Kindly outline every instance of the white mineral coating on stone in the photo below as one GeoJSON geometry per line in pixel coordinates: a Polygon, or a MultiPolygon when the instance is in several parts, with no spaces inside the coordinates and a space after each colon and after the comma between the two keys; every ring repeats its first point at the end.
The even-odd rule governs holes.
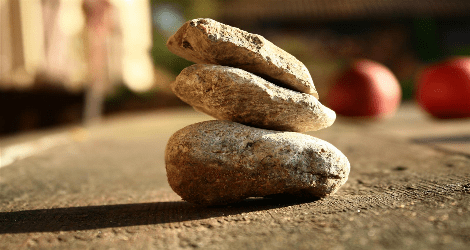
{"type": "Polygon", "coordinates": [[[208,114],[220,120],[229,120],[256,127],[275,130],[301,132],[314,131],[331,126],[334,122],[336,117],[335,112],[324,106],[315,98],[311,95],[283,88],[273,84],[251,73],[240,69],[217,65],[195,64],[184,69],[170,86],[173,91],[178,97],[198,110],[208,114]]]}
{"type": "Polygon", "coordinates": [[[225,204],[239,201],[249,197],[260,197],[278,194],[286,194],[305,198],[322,197],[327,196],[337,191],[347,180],[351,168],[347,158],[330,143],[308,135],[292,132],[283,132],[254,128],[233,122],[214,120],[190,125],[178,131],[172,135],[166,147],[165,158],[168,181],[173,190],[185,200],[190,202],[208,205],[225,204]]]}
{"type": "Polygon", "coordinates": [[[276,46],[260,35],[252,34],[234,27],[229,26],[210,19],[202,18],[186,22],[167,42],[168,49],[173,53],[195,63],[210,64],[216,64],[240,68],[253,73],[287,88],[313,95],[318,99],[318,95],[309,72],[305,65],[290,54],[276,46]]]}

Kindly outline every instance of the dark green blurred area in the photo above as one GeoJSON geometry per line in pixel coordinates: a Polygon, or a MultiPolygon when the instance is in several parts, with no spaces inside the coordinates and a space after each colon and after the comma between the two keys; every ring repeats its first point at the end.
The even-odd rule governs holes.
{"type": "MultiPolygon", "coordinates": [[[[163,31],[157,29],[154,24],[153,33],[153,47],[151,52],[153,60],[155,65],[159,65],[165,67],[173,73],[177,75],[181,70],[188,66],[192,64],[192,63],[177,56],[172,53],[168,50],[166,46],[166,41],[169,39],[168,34],[163,33],[163,31]]],[[[155,0],[151,0],[151,7],[153,12],[155,9],[162,5],[169,4],[183,15],[183,18],[190,16],[191,11],[191,1],[187,0],[165,1],[155,0]]],[[[154,12],[152,15],[155,19],[154,12]]]]}
{"type": "Polygon", "coordinates": [[[153,46],[151,53],[155,64],[164,67],[177,76],[181,70],[193,63],[186,60],[171,53],[166,47],[166,43],[170,35],[171,35],[176,31],[178,27],[173,27],[172,32],[169,32],[158,28],[156,24],[156,12],[160,6],[169,8],[177,14],[180,14],[183,22],[194,18],[205,17],[216,19],[219,12],[218,8],[220,3],[224,1],[206,0],[177,0],[173,1],[151,0],[151,6],[153,14],[153,46]]]}

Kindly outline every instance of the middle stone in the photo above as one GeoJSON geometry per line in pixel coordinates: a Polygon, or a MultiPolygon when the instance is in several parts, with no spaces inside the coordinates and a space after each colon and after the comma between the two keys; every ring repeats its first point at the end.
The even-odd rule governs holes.
{"type": "Polygon", "coordinates": [[[255,127],[283,131],[305,132],[319,130],[331,126],[335,120],[336,116],[335,112],[324,106],[313,96],[280,87],[257,76],[241,69],[217,65],[195,64],[184,69],[170,86],[174,93],[182,100],[198,110],[221,120],[228,120],[255,127]]]}

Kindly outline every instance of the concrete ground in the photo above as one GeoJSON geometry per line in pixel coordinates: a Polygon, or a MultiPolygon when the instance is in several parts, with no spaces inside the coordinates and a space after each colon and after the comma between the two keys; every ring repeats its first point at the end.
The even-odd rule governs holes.
{"type": "Polygon", "coordinates": [[[426,116],[412,104],[404,105],[393,118],[381,122],[352,119],[339,119],[331,128],[309,133],[336,145],[351,161],[351,172],[348,182],[335,195],[323,199],[299,202],[282,200],[254,198],[230,206],[202,207],[182,201],[167,184],[164,162],[164,149],[170,135],[184,126],[212,118],[188,109],[180,109],[113,117],[101,124],[85,128],[65,128],[0,139],[0,249],[184,249],[188,248],[215,249],[470,249],[470,119],[437,121],[426,116]]]}

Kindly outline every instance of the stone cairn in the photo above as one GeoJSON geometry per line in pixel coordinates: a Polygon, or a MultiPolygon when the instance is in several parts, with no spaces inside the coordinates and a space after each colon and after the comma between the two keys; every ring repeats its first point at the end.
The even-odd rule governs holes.
{"type": "Polygon", "coordinates": [[[190,125],[178,131],[169,138],[165,153],[165,159],[168,181],[173,190],[186,201],[206,205],[215,205],[237,202],[249,197],[262,197],[280,195],[305,198],[324,197],[336,192],[347,180],[350,169],[348,159],[330,143],[299,132],[315,131],[332,125],[336,117],[334,112],[317,101],[318,95],[307,68],[294,57],[260,36],[208,19],[201,18],[186,22],[167,42],[168,49],[175,54],[196,63],[184,69],[171,85],[171,89],[178,97],[198,110],[219,119],[190,125]]]}

